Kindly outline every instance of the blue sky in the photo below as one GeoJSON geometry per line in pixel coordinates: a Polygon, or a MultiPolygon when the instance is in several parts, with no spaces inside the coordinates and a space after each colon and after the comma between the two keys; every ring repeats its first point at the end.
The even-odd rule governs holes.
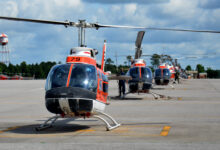
{"type": "MultiPolygon", "coordinates": [[[[220,5],[219,0],[61,0],[6,0],[0,0],[0,15],[5,16],[63,21],[67,20],[76,22],[80,19],[85,19],[89,22],[98,22],[101,24],[126,25],[153,27],[178,28],[204,30],[220,30],[220,5]]],[[[9,45],[11,52],[10,56],[12,64],[18,64],[23,61],[30,63],[35,63],[43,61],[60,61],[64,63],[66,57],[69,53],[70,48],[78,45],[77,32],[77,28],[66,28],[62,26],[47,25],[41,24],[28,23],[0,20],[0,33],[6,33],[9,37],[9,45]]],[[[187,55],[206,54],[217,53],[207,58],[193,59],[181,59],[179,61],[183,68],[190,63],[194,68],[197,63],[203,64],[206,67],[211,67],[215,69],[220,69],[220,34],[191,33],[160,31],[146,31],[142,47],[145,54],[171,54],[178,58],[187,55]]],[[[101,59],[101,54],[104,38],[108,43],[106,56],[112,58],[115,62],[115,52],[119,55],[134,55],[135,44],[134,44],[138,30],[130,29],[87,29],[86,34],[86,44],[90,47],[98,49],[99,51],[98,59],[101,59]]],[[[120,56],[119,63],[123,63],[126,59],[120,56]]],[[[150,63],[149,58],[146,58],[148,64],[150,63]]]]}

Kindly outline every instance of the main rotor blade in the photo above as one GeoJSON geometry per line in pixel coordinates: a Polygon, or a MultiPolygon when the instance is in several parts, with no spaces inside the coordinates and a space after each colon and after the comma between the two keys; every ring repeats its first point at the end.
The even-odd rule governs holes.
{"type": "Polygon", "coordinates": [[[153,30],[157,30],[174,31],[190,32],[194,32],[211,33],[220,33],[220,31],[208,30],[199,30],[183,29],[167,28],[163,28],[145,27],[129,26],[111,25],[104,25],[96,23],[88,24],[78,24],[74,22],[64,21],[53,21],[47,20],[29,19],[24,18],[10,17],[0,16],[0,19],[10,20],[17,21],[22,21],[29,22],[40,23],[49,24],[60,25],[64,25],[65,27],[70,26],[80,27],[89,28],[97,28],[95,29],[104,28],[121,28],[138,29],[153,30]]]}
{"type": "Polygon", "coordinates": [[[100,28],[124,28],[135,29],[139,29],[152,30],[156,30],[169,31],[173,31],[188,32],[194,32],[209,33],[220,33],[220,31],[210,30],[198,30],[186,29],[170,28],[162,28],[146,27],[142,27],[132,26],[128,26],[112,25],[106,25],[98,24],[94,24],[94,25],[97,29],[100,28]]]}
{"type": "Polygon", "coordinates": [[[8,20],[17,21],[32,22],[36,23],[51,24],[58,25],[62,25],[66,26],[66,27],[71,25],[75,23],[71,22],[71,23],[67,21],[66,22],[58,21],[54,21],[44,20],[32,19],[20,18],[12,17],[8,17],[0,16],[0,19],[8,20]]]}
{"type": "Polygon", "coordinates": [[[137,36],[135,44],[137,48],[141,48],[142,41],[145,33],[145,31],[139,31],[137,36]]]}
{"type": "Polygon", "coordinates": [[[141,57],[142,53],[141,46],[142,42],[145,32],[146,31],[139,31],[137,36],[135,44],[136,46],[135,59],[137,59],[141,57]]]}

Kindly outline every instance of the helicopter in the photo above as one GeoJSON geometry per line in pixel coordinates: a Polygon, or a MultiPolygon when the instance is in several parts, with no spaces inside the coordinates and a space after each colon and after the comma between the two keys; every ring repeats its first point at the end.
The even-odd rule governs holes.
{"type": "Polygon", "coordinates": [[[143,56],[149,56],[153,57],[150,59],[157,59],[159,61],[160,65],[155,69],[154,74],[154,84],[157,85],[167,86],[167,85],[173,88],[174,90],[174,85],[173,87],[172,83],[176,83],[175,79],[176,75],[177,72],[182,75],[182,70],[180,64],[177,63],[177,60],[179,59],[196,58],[195,56],[187,56],[179,58],[176,58],[175,58],[173,63],[173,59],[170,55],[166,55],[162,54],[160,55],[156,54],[152,55],[147,54],[143,54],[143,56]],[[156,55],[160,57],[161,58],[153,58],[154,55],[156,55]],[[166,59],[170,62],[169,63],[164,60],[166,59]],[[163,58],[164,56],[165,58],[163,58]]]}
{"type": "MultiPolygon", "coordinates": [[[[107,101],[108,95],[108,80],[107,73],[104,72],[105,55],[106,47],[106,42],[104,42],[103,51],[102,63],[101,68],[97,68],[96,57],[98,51],[92,48],[86,47],[85,42],[85,28],[93,28],[98,30],[100,28],[124,28],[133,29],[156,30],[178,31],[189,32],[219,33],[220,31],[195,30],[175,29],[162,28],[140,27],[130,26],[110,25],[106,25],[95,23],[88,23],[84,20],[79,20],[78,22],[62,21],[56,21],[33,19],[0,16],[0,19],[16,21],[20,21],[37,23],[57,25],[62,25],[66,27],[77,27],[79,32],[78,37],[79,41],[78,43],[78,47],[75,47],[70,50],[70,55],[67,56],[66,63],[64,64],[57,65],[51,68],[47,78],[45,88],[46,92],[45,97],[45,103],[47,110],[55,115],[47,120],[42,124],[38,127],[34,128],[38,131],[48,128],[53,126],[57,119],[62,118],[88,118],[93,117],[99,119],[105,123],[107,131],[112,130],[120,126],[120,124],[112,117],[108,114],[104,113],[105,107],[108,103],[107,101]]],[[[145,66],[144,62],[140,63],[139,59],[133,64],[137,66],[141,65],[145,66]]],[[[149,86],[152,84],[148,84],[149,86]]]]}
{"type": "Polygon", "coordinates": [[[131,93],[149,93],[149,91],[152,85],[152,72],[150,68],[146,67],[146,62],[142,59],[140,58],[142,54],[142,50],[141,45],[145,32],[146,31],[139,31],[137,36],[135,44],[136,48],[134,60],[131,61],[131,67],[128,71],[126,75],[132,77],[132,79],[128,81],[129,88],[129,92],[126,94],[131,93]]]}

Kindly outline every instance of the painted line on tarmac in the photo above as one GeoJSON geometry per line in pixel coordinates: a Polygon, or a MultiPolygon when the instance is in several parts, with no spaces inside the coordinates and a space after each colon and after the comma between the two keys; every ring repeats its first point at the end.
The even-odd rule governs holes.
{"type": "Polygon", "coordinates": [[[21,116],[0,116],[0,119],[19,119],[17,118],[21,119],[19,118],[23,119],[27,119],[40,118],[46,118],[49,116],[42,116],[44,115],[40,116],[41,115],[37,116],[29,115],[25,116],[19,115],[21,116]]]}
{"type": "MultiPolygon", "coordinates": [[[[54,133],[34,132],[29,134],[21,133],[15,133],[9,132],[7,131],[12,131],[18,128],[20,128],[23,126],[13,126],[15,127],[10,127],[4,130],[0,130],[0,138],[45,138],[49,137],[66,136],[86,136],[88,133],[90,136],[91,132],[93,136],[97,136],[102,135],[102,133],[100,134],[99,130],[93,129],[83,129],[71,132],[71,131],[67,133],[54,133]],[[97,133],[95,132],[96,130],[97,132],[97,133]]],[[[160,134],[156,134],[146,133],[138,131],[132,130],[135,129],[137,126],[137,128],[148,127],[154,127],[158,128],[160,126],[158,125],[153,125],[145,126],[137,125],[135,126],[126,126],[118,128],[109,133],[110,134],[106,136],[115,136],[134,137],[152,137],[167,136],[171,127],[169,126],[164,126],[160,134]]],[[[104,132],[106,132],[105,130],[104,132]]]]}
{"type": "Polygon", "coordinates": [[[20,127],[21,126],[13,126],[15,127],[10,127],[4,130],[0,130],[0,134],[8,131],[14,130],[20,127]]]}
{"type": "Polygon", "coordinates": [[[171,126],[164,126],[163,129],[160,134],[162,136],[168,136],[169,132],[171,128],[171,126]]]}
{"type": "Polygon", "coordinates": [[[32,102],[1,102],[1,104],[19,104],[17,105],[24,104],[32,104],[35,105],[40,104],[42,103],[32,102]]]}
{"type": "Polygon", "coordinates": [[[177,100],[182,100],[182,97],[178,97],[177,100]]]}

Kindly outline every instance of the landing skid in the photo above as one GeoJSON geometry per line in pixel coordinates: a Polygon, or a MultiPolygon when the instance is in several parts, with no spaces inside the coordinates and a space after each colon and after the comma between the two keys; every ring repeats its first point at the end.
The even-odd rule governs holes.
{"type": "Polygon", "coordinates": [[[114,129],[122,125],[118,123],[117,124],[116,120],[109,115],[103,112],[98,112],[100,115],[95,115],[92,117],[100,119],[102,121],[106,124],[106,130],[109,131],[114,129]],[[104,118],[105,117],[113,123],[113,125],[109,125],[111,124],[104,118]],[[102,115],[104,116],[104,117],[99,116],[102,115]]]}
{"type": "Polygon", "coordinates": [[[175,87],[173,85],[169,84],[168,85],[173,89],[175,89],[175,87]]]}
{"type": "Polygon", "coordinates": [[[150,91],[149,93],[152,94],[155,99],[161,98],[165,98],[169,99],[170,97],[168,95],[168,97],[164,95],[160,94],[150,91]]]}
{"type": "MultiPolygon", "coordinates": [[[[170,97],[168,95],[168,97],[164,95],[160,94],[150,91],[148,92],[147,93],[147,94],[151,94],[154,98],[154,99],[165,98],[169,99],[170,97]]],[[[132,92],[129,92],[124,95],[125,96],[127,95],[132,92]]],[[[138,94],[139,94],[139,93],[138,92],[138,94]]]]}
{"type": "MultiPolygon", "coordinates": [[[[93,117],[98,119],[104,122],[106,126],[106,130],[109,131],[114,129],[120,126],[122,124],[117,123],[111,116],[107,114],[102,112],[98,112],[96,116],[95,114],[93,117]],[[110,122],[114,125],[112,125],[106,120],[107,119],[110,121],[112,121],[110,122]],[[101,116],[99,115],[103,115],[101,116]],[[103,118],[102,116],[103,116],[104,116],[103,118]],[[104,117],[106,117],[106,119],[105,118],[104,117]]],[[[35,128],[36,131],[41,131],[46,129],[49,128],[53,127],[53,125],[56,121],[59,118],[63,118],[63,117],[59,115],[55,115],[57,116],[54,116],[45,121],[45,122],[38,127],[35,128]]]]}

